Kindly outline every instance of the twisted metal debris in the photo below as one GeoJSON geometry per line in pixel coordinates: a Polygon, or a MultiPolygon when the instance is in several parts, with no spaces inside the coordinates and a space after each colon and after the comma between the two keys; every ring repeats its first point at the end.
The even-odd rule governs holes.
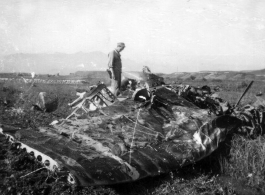
{"type": "Polygon", "coordinates": [[[4,134],[10,142],[18,148],[26,151],[31,154],[49,170],[67,176],[69,183],[86,186],[91,185],[102,185],[122,183],[135,181],[150,176],[154,176],[174,170],[195,162],[211,154],[225,138],[227,134],[243,129],[251,134],[264,132],[264,110],[252,107],[237,109],[213,95],[207,87],[196,89],[189,86],[178,86],[164,85],[163,79],[147,71],[145,87],[136,91],[131,97],[115,98],[104,84],[100,84],[89,92],[83,93],[73,102],[68,105],[75,108],[70,116],[52,126],[40,127],[36,129],[15,129],[2,125],[0,129],[0,133],[4,134]],[[92,104],[97,109],[91,109],[92,104]],[[85,118],[78,117],[85,114],[85,118]]]}

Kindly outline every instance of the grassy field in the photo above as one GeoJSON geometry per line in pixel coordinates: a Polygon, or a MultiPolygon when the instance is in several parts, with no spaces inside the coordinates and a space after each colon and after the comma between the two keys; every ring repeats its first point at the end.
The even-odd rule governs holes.
{"type": "MultiPolygon", "coordinates": [[[[115,195],[126,194],[130,195],[137,194],[141,195],[148,194],[177,194],[181,195],[196,194],[222,194],[226,195],[235,194],[265,194],[265,136],[260,135],[256,139],[252,139],[236,134],[228,136],[225,142],[221,143],[218,149],[208,157],[192,165],[186,166],[179,170],[175,170],[169,173],[154,177],[148,178],[132,183],[111,186],[83,187],[71,186],[63,182],[56,181],[45,170],[34,173],[29,177],[21,179],[19,176],[24,175],[27,171],[36,169],[36,162],[25,154],[19,154],[15,151],[11,150],[9,145],[5,144],[3,140],[0,143],[0,176],[6,176],[0,179],[0,194],[100,194],[111,194],[115,195]]],[[[0,83],[0,104],[2,104],[4,93],[2,93],[3,86],[8,87],[15,90],[8,91],[10,99],[12,94],[17,96],[13,97],[15,102],[14,106],[24,106],[23,109],[28,109],[32,103],[36,102],[36,93],[42,91],[46,91],[50,97],[59,96],[61,104],[65,104],[70,102],[76,98],[75,93],[78,88],[87,88],[87,86],[70,85],[72,86],[38,84],[34,86],[10,83],[4,85],[0,83]],[[17,90],[24,91],[22,100],[17,92],[17,90]]],[[[218,86],[222,89],[218,93],[221,98],[233,104],[235,104],[242,93],[249,83],[244,81],[234,82],[229,81],[217,82],[191,82],[181,83],[196,86],[200,86],[207,85],[211,87],[218,86]]],[[[61,107],[54,116],[45,115],[45,119],[42,114],[38,119],[30,110],[23,119],[25,123],[31,117],[35,126],[47,123],[57,117],[65,117],[69,112],[66,107],[61,107]]],[[[242,101],[241,105],[252,103],[256,101],[255,94],[259,92],[265,93],[265,85],[261,82],[255,82],[252,87],[242,101]]],[[[14,117],[11,121],[18,120],[14,117]]],[[[168,83],[174,81],[166,81],[168,83]]]]}

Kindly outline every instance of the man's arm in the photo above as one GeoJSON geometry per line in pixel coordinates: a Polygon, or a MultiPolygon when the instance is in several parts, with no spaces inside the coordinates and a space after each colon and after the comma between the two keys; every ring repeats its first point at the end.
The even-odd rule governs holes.
{"type": "Polygon", "coordinates": [[[114,51],[113,51],[109,53],[108,58],[109,56],[108,66],[112,74],[112,79],[115,79],[114,74],[113,68],[114,62],[114,51]]]}
{"type": "Polygon", "coordinates": [[[108,66],[109,68],[113,68],[114,58],[114,51],[113,51],[109,53],[108,58],[109,56],[108,66]]]}

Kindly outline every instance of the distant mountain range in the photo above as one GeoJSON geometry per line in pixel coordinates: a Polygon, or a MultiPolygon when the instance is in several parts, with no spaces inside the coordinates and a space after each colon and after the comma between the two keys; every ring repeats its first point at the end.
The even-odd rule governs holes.
{"type": "MultiPolygon", "coordinates": [[[[26,73],[34,72],[38,74],[53,74],[68,75],[71,73],[76,73],[76,72],[80,75],[89,75],[93,77],[100,77],[101,74],[106,74],[105,70],[107,69],[108,58],[107,54],[97,51],[93,52],[85,53],[84,52],[80,52],[72,54],[60,53],[49,54],[43,53],[36,54],[24,53],[19,53],[3,56],[0,57],[0,73],[2,72],[17,73],[21,72],[26,73]],[[99,71],[103,71],[103,73],[95,73],[99,71]]],[[[177,72],[170,74],[160,74],[161,76],[171,78],[183,80],[265,80],[265,69],[260,70],[240,71],[211,71],[189,72],[177,72]]],[[[123,72],[134,71],[141,72],[144,64],[140,64],[132,60],[122,58],[123,68],[123,72]]]]}
{"type": "MultiPolygon", "coordinates": [[[[0,59],[0,72],[34,72],[40,74],[54,74],[67,75],[74,72],[79,71],[95,71],[106,70],[108,61],[108,55],[101,52],[96,51],[87,53],[80,52],[72,54],[61,53],[47,54],[43,53],[37,54],[23,53],[19,53],[3,56],[0,59]]],[[[122,61],[124,70],[128,69],[131,70],[142,70],[143,65],[131,60],[122,58],[122,61]]]]}

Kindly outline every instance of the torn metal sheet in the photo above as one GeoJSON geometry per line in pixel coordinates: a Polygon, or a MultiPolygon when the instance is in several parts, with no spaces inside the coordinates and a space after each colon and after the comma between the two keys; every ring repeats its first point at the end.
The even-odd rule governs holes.
{"type": "Polygon", "coordinates": [[[163,87],[156,90],[150,102],[150,106],[135,102],[131,99],[125,99],[122,101],[115,101],[112,105],[91,111],[87,114],[87,118],[66,120],[49,127],[40,127],[34,130],[28,129],[24,129],[11,131],[2,126],[1,134],[2,133],[9,137],[10,141],[17,144],[19,148],[24,148],[38,159],[48,168],[53,171],[67,170],[69,172],[68,179],[69,182],[84,186],[95,185],[105,185],[136,181],[143,178],[169,172],[195,162],[211,154],[225,138],[227,133],[241,124],[241,120],[230,115],[225,115],[217,117],[209,114],[207,110],[199,108],[178,95],[173,91],[163,87]]]}

